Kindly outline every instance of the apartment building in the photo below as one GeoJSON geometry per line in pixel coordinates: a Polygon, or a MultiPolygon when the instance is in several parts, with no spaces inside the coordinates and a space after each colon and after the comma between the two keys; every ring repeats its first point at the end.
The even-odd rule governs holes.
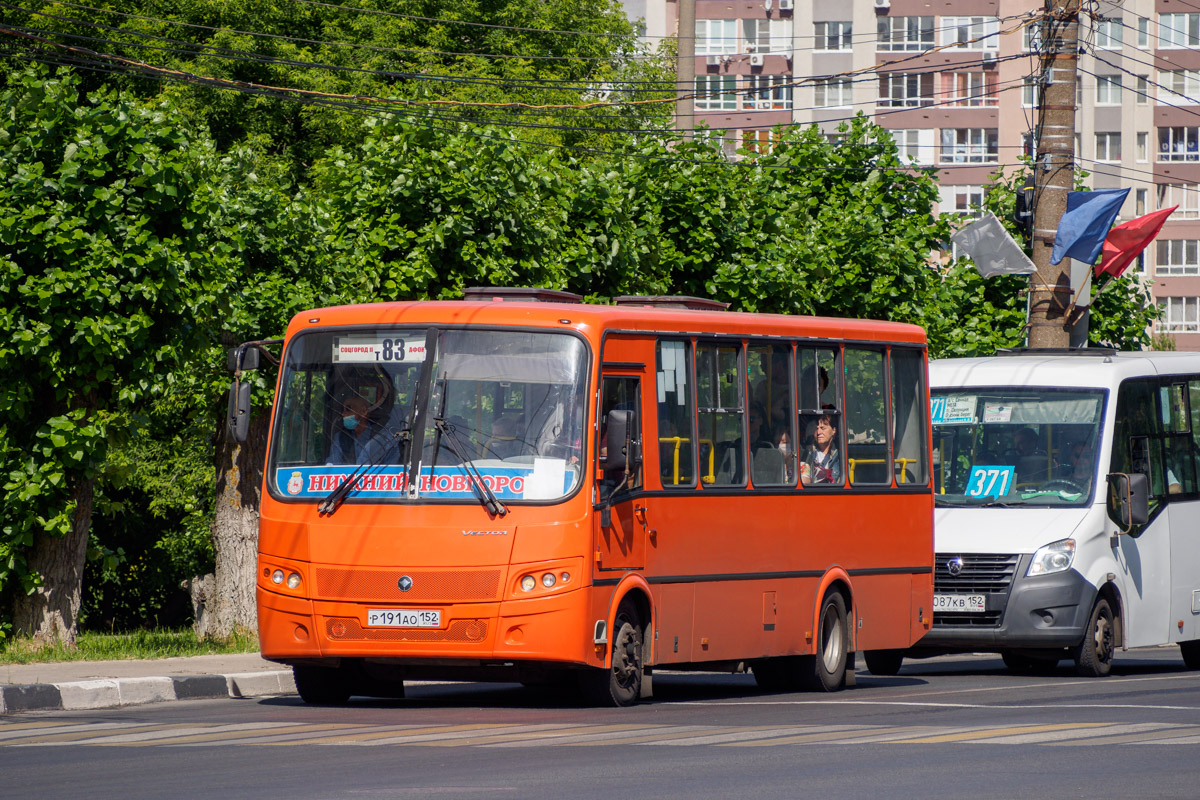
{"type": "MultiPolygon", "coordinates": [[[[696,123],[725,132],[727,150],[769,148],[777,125],[814,123],[832,136],[841,122],[861,111],[892,132],[903,153],[918,163],[939,167],[942,213],[974,214],[991,173],[1017,168],[1020,155],[1034,153],[1039,72],[1040,27],[1027,23],[1044,3],[1021,0],[695,0],[696,123]]],[[[1163,313],[1156,329],[1173,337],[1179,349],[1200,350],[1200,0],[1128,0],[1085,4],[1097,13],[1081,20],[1076,154],[1090,188],[1130,188],[1118,222],[1178,203],[1179,207],[1137,266],[1163,313]]],[[[678,8],[676,0],[630,0],[626,13],[644,19],[648,38],[674,34],[678,8]]]]}

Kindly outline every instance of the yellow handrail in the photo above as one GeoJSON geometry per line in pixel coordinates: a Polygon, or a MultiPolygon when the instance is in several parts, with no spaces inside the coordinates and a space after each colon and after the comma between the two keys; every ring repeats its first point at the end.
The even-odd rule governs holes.
{"type": "MultiPolygon", "coordinates": [[[[887,464],[887,459],[861,459],[848,458],[849,482],[853,484],[856,464],[887,464]]],[[[914,458],[901,457],[893,459],[894,463],[899,465],[901,469],[899,483],[905,483],[906,480],[904,471],[910,463],[917,463],[920,459],[914,458]]]]}
{"type": "MultiPolygon", "coordinates": [[[[680,450],[683,443],[690,443],[690,438],[684,437],[660,437],[658,441],[662,443],[669,443],[674,445],[673,456],[673,485],[678,485],[680,481],[680,469],[679,464],[680,450]]],[[[707,439],[700,439],[701,444],[709,444],[709,467],[708,474],[701,479],[706,483],[715,483],[715,448],[712,441],[707,439]]]]}

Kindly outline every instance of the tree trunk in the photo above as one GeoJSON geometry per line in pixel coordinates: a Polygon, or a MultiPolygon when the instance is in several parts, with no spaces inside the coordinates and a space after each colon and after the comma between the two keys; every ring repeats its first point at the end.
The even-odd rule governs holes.
{"type": "Polygon", "coordinates": [[[14,628],[17,633],[32,636],[37,643],[51,644],[57,641],[72,649],[76,644],[83,578],[93,505],[95,478],[79,481],[72,496],[75,506],[72,528],[65,537],[39,535],[27,563],[31,571],[41,575],[42,583],[33,594],[17,597],[14,606],[14,628]]]}
{"type": "Polygon", "coordinates": [[[212,529],[216,560],[215,573],[204,588],[203,613],[197,613],[195,631],[199,637],[228,637],[238,630],[256,631],[255,577],[260,496],[269,419],[267,413],[261,411],[252,418],[247,439],[243,444],[232,440],[223,425],[219,437],[217,456],[217,505],[212,529]]]}

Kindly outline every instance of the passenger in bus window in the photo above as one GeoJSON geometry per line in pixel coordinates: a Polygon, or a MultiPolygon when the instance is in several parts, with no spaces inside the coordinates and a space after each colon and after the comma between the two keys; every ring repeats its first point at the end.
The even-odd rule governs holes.
{"type": "Polygon", "coordinates": [[[821,414],[815,419],[814,436],[814,446],[800,465],[800,476],[804,484],[842,484],[842,468],[840,454],[836,445],[838,432],[836,418],[829,414],[821,414]]]}
{"type": "Polygon", "coordinates": [[[328,463],[337,464],[360,464],[397,459],[395,438],[386,436],[368,420],[369,406],[365,398],[355,394],[344,401],[343,409],[335,430],[328,463]]]}

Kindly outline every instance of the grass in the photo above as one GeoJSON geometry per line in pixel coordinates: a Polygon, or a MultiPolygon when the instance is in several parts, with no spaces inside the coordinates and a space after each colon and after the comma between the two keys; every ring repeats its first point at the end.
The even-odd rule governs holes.
{"type": "Polygon", "coordinates": [[[66,648],[62,644],[42,645],[27,638],[12,638],[0,640],[0,664],[25,664],[66,661],[129,660],[254,652],[258,651],[258,640],[253,634],[240,632],[226,639],[200,639],[190,628],[177,630],[149,630],[118,634],[83,632],[78,635],[75,649],[66,648]]]}

